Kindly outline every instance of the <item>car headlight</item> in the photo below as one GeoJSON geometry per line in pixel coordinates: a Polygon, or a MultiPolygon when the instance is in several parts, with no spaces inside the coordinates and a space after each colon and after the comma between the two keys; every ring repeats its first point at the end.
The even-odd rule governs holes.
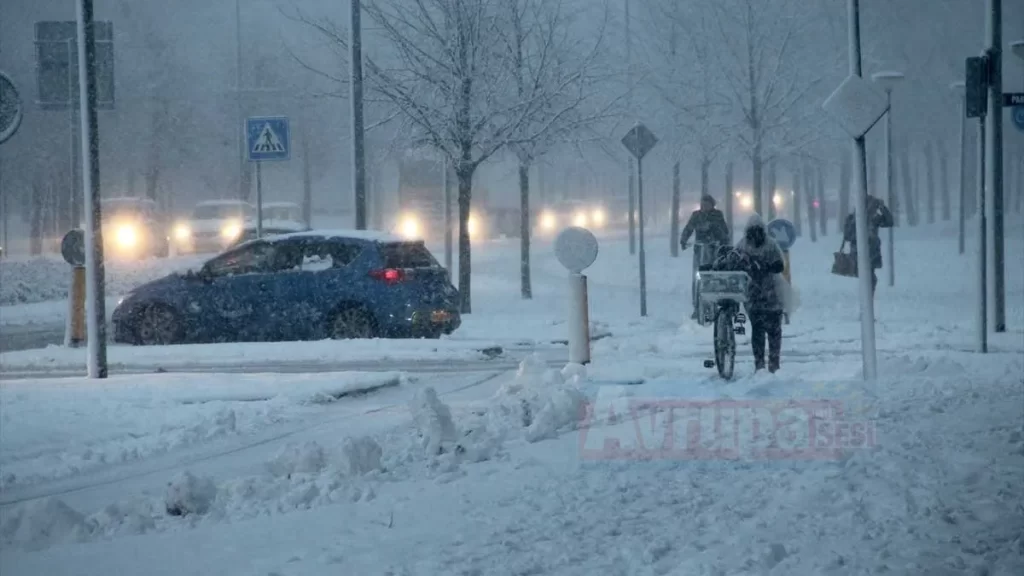
{"type": "Polygon", "coordinates": [[[476,215],[470,214],[467,222],[468,232],[471,237],[477,237],[479,230],[479,224],[476,215]]]}
{"type": "Polygon", "coordinates": [[[191,238],[192,232],[189,226],[184,224],[179,224],[181,225],[176,226],[173,233],[176,240],[182,242],[187,241],[191,238]]]}
{"type": "Polygon", "coordinates": [[[118,245],[123,248],[132,248],[138,243],[138,234],[135,226],[131,224],[122,224],[117,227],[115,234],[115,238],[118,245]]]}
{"type": "Polygon", "coordinates": [[[753,206],[753,198],[749,195],[742,195],[739,200],[740,200],[740,204],[743,209],[751,209],[753,206]]]}
{"type": "Polygon", "coordinates": [[[603,209],[596,209],[592,211],[591,217],[595,225],[600,226],[604,224],[606,219],[606,215],[603,209]]]}
{"type": "Polygon", "coordinates": [[[240,223],[236,222],[231,222],[224,225],[221,230],[221,235],[224,240],[228,241],[232,241],[238,238],[242,232],[242,227],[240,223]]]}
{"type": "Polygon", "coordinates": [[[574,215],[573,222],[574,226],[581,227],[586,227],[588,222],[587,215],[581,212],[574,215]]]}
{"type": "Polygon", "coordinates": [[[782,205],[783,201],[783,196],[780,194],[776,193],[773,197],[773,203],[775,207],[779,207],[782,205]]]}
{"type": "Polygon", "coordinates": [[[421,227],[418,218],[415,216],[411,214],[404,216],[400,224],[400,234],[407,239],[418,239],[421,235],[421,227]]]}
{"type": "Polygon", "coordinates": [[[547,231],[554,230],[557,224],[557,220],[554,214],[550,211],[546,211],[541,214],[540,221],[541,228],[547,231]]]}

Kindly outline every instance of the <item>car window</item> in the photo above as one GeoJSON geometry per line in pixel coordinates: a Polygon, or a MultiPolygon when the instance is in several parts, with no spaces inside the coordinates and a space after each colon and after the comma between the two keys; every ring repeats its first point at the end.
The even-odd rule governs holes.
{"type": "Polygon", "coordinates": [[[300,242],[290,241],[276,243],[270,267],[271,272],[280,272],[297,271],[301,269],[305,244],[300,242]]]}
{"type": "Polygon", "coordinates": [[[260,242],[240,248],[211,260],[207,265],[207,269],[213,277],[231,276],[243,274],[264,273],[268,271],[273,250],[271,246],[264,242],[260,242]]]}
{"type": "Polygon", "coordinates": [[[320,271],[346,267],[357,257],[362,250],[359,246],[335,242],[309,242],[303,255],[302,270],[307,271],[320,271]]]}
{"type": "Polygon", "coordinates": [[[386,268],[397,268],[401,269],[416,268],[428,268],[440,266],[422,242],[408,242],[406,243],[398,243],[382,244],[379,249],[386,268]]]}

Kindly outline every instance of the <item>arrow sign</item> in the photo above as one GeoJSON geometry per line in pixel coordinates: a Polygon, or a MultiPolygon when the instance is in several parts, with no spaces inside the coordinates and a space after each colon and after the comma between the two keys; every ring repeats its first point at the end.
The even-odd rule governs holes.
{"type": "Polygon", "coordinates": [[[1012,119],[1017,128],[1023,132],[1024,132],[1024,106],[1017,106],[1012,109],[1012,119]]]}
{"type": "Polygon", "coordinates": [[[767,227],[768,231],[776,241],[782,251],[788,251],[793,245],[797,237],[795,225],[787,219],[775,219],[768,223],[767,227]]]}
{"type": "Polygon", "coordinates": [[[9,139],[18,129],[22,120],[22,102],[17,90],[14,85],[6,74],[0,72],[0,144],[9,139]]]}
{"type": "Polygon", "coordinates": [[[643,124],[637,124],[625,135],[621,141],[626,148],[637,160],[641,160],[656,144],[658,140],[652,132],[643,124]]]}
{"type": "Polygon", "coordinates": [[[1003,106],[1010,107],[1024,106],[1024,93],[1003,93],[1003,106]]]}

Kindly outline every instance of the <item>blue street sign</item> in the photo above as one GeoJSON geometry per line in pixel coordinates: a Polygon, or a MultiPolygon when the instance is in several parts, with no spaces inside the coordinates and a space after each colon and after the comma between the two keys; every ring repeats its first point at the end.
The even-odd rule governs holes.
{"type": "Polygon", "coordinates": [[[1012,116],[1013,122],[1019,130],[1024,131],[1024,105],[1012,107],[1012,116]]]}
{"type": "Polygon", "coordinates": [[[246,119],[246,148],[248,152],[248,160],[252,162],[267,161],[281,161],[290,159],[290,137],[289,122],[286,117],[251,117],[246,119]]]}
{"type": "Polygon", "coordinates": [[[784,219],[775,219],[767,224],[768,231],[776,241],[782,251],[788,251],[795,242],[796,238],[798,237],[795,226],[791,221],[784,219]]]}

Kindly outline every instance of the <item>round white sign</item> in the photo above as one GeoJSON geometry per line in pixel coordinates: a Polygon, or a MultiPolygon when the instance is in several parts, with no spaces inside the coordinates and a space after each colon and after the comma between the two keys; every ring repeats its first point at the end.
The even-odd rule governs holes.
{"type": "Polygon", "coordinates": [[[579,227],[569,227],[562,231],[558,236],[555,243],[555,254],[560,263],[571,272],[578,273],[592,265],[598,256],[598,243],[596,238],[589,230],[579,227]]]}

